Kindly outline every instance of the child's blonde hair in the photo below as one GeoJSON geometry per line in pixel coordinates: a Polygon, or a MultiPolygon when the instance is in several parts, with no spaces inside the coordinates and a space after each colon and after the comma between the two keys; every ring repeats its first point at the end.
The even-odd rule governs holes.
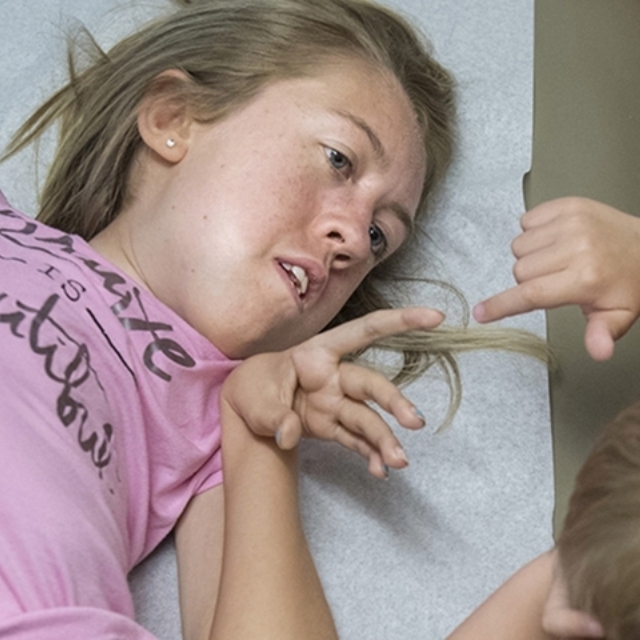
{"type": "Polygon", "coordinates": [[[558,541],[560,561],[569,590],[570,604],[574,607],[592,614],[602,623],[607,640],[627,640],[640,637],[640,401],[624,411],[604,429],[603,434],[578,474],[566,519],[558,541]]]}

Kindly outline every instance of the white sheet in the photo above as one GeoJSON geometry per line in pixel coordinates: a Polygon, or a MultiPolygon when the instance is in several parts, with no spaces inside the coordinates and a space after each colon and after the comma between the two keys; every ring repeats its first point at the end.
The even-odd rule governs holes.
{"type": "MultiPolygon", "coordinates": [[[[432,435],[430,426],[420,434],[402,434],[412,463],[408,470],[393,473],[387,483],[368,478],[363,462],[333,447],[311,442],[303,445],[301,502],[312,547],[344,640],[418,640],[442,638],[515,569],[551,544],[553,481],[547,376],[542,366],[523,357],[494,353],[479,353],[462,357],[464,400],[454,423],[444,434],[432,435]]],[[[462,145],[426,240],[416,257],[416,272],[453,281],[472,303],[511,284],[509,243],[518,230],[518,219],[523,210],[522,179],[530,164],[532,128],[533,0],[496,3],[491,0],[395,0],[391,3],[423,28],[434,43],[439,58],[453,70],[460,83],[462,145]]],[[[0,69],[0,143],[7,142],[10,132],[54,87],[64,61],[63,28],[72,16],[86,23],[105,46],[134,26],[135,22],[167,5],[161,0],[131,3],[114,0],[32,0],[21,3],[0,0],[0,36],[3,54],[0,69]]],[[[163,640],[180,638],[173,548],[170,540],[131,577],[140,620],[163,640]]],[[[0,166],[0,186],[16,205],[32,212],[35,208],[31,153],[0,166]]],[[[445,401],[441,384],[428,378],[408,390],[434,427],[445,401]]],[[[544,334],[544,314],[536,313],[507,323],[544,334]]],[[[416,302],[433,303],[432,292],[416,291],[416,302]]]]}

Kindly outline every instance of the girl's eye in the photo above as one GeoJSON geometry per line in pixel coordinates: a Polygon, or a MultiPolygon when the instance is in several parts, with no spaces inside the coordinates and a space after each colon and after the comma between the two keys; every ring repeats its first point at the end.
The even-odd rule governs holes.
{"type": "Polygon", "coordinates": [[[380,227],[372,222],[369,228],[369,235],[371,247],[371,250],[376,259],[382,259],[388,251],[388,242],[386,236],[380,227]]]}
{"type": "Polygon", "coordinates": [[[338,171],[343,173],[347,170],[350,171],[352,167],[352,164],[348,157],[342,153],[336,150],[331,148],[327,148],[326,151],[327,156],[332,167],[338,171]]]}

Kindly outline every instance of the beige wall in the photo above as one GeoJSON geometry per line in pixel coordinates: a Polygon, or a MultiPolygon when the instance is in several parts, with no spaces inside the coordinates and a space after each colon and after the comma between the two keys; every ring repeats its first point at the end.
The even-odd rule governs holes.
{"type": "MultiPolygon", "coordinates": [[[[525,195],[528,207],[549,199],[569,195],[579,195],[597,199],[635,215],[640,215],[640,0],[536,0],[534,139],[532,170],[525,180],[525,195]]],[[[561,370],[551,376],[551,394],[556,476],[556,530],[561,525],[574,477],[600,427],[626,405],[640,396],[640,324],[618,344],[614,358],[606,363],[595,363],[587,356],[582,344],[584,324],[580,310],[571,308],[548,311],[549,338],[560,358],[561,370]]]]}

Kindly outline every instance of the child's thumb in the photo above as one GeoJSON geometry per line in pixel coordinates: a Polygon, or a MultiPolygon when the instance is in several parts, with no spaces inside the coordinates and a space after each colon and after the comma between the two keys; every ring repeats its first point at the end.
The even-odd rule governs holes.
{"type": "Polygon", "coordinates": [[[276,443],[281,450],[290,450],[297,446],[302,436],[302,425],[298,414],[290,410],[280,418],[280,424],[277,428],[275,434],[276,443]]]}
{"type": "Polygon", "coordinates": [[[628,330],[633,322],[632,314],[626,310],[593,311],[588,317],[587,326],[585,330],[585,346],[588,353],[594,360],[601,361],[607,360],[611,358],[614,352],[614,344],[616,340],[624,335],[628,330]]]}

